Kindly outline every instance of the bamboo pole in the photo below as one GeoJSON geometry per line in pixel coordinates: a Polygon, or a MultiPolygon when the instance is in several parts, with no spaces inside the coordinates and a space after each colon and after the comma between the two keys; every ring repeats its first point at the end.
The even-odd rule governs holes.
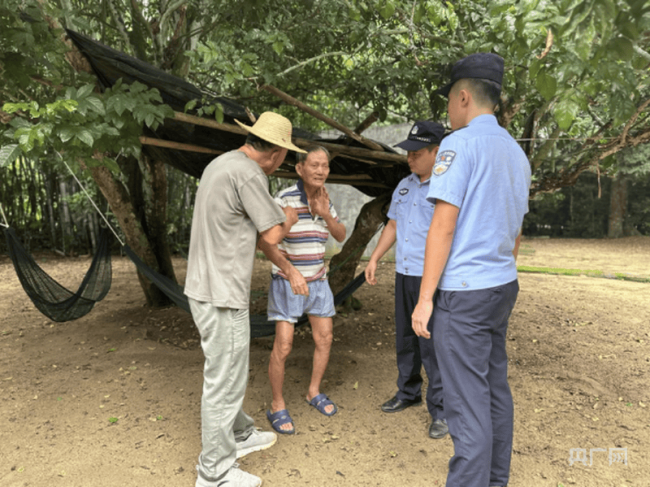
{"type": "MultiPolygon", "coordinates": [[[[365,157],[406,164],[407,160],[406,155],[386,152],[382,150],[376,151],[363,148],[346,146],[331,143],[299,138],[294,138],[295,145],[302,148],[317,144],[326,148],[331,152],[336,152],[343,155],[352,155],[360,157],[365,157]]],[[[238,126],[229,124],[220,123],[213,120],[177,112],[175,112],[174,119],[183,122],[198,125],[242,135],[246,135],[249,133],[238,126]]]]}
{"type": "Polygon", "coordinates": [[[361,136],[343,125],[317,111],[273,86],[269,85],[265,85],[261,88],[278,97],[287,103],[298,108],[303,111],[326,123],[336,129],[373,150],[380,151],[384,150],[382,146],[361,136]]]}
{"type": "Polygon", "coordinates": [[[140,136],[140,142],[144,145],[148,145],[172,149],[182,150],[185,151],[202,153],[215,154],[223,154],[223,151],[216,150],[194,145],[181,143],[159,139],[144,136],[140,136]]]}
{"type": "MultiPolygon", "coordinates": [[[[352,176],[342,176],[340,177],[335,175],[327,178],[326,184],[341,184],[355,186],[377,187],[382,188],[390,188],[386,184],[365,179],[352,179],[352,176]]],[[[296,173],[284,172],[274,172],[271,176],[282,179],[299,179],[299,177],[296,173]]]]}
{"type": "MultiPolygon", "coordinates": [[[[346,175],[330,174],[325,182],[329,182],[331,178],[332,179],[347,180],[364,180],[371,181],[373,180],[371,176],[365,174],[359,175],[346,175]]],[[[296,172],[282,171],[277,171],[272,175],[275,177],[281,177],[294,179],[298,179],[300,176],[296,172]]]]}

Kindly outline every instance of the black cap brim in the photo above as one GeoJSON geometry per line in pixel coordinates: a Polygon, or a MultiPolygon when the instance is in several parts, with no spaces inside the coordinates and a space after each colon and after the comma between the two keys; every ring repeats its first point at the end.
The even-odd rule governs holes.
{"type": "Polygon", "coordinates": [[[448,97],[451,89],[454,83],[452,82],[440,88],[435,92],[439,94],[440,94],[445,97],[448,97]]]}
{"type": "Polygon", "coordinates": [[[409,151],[417,151],[430,145],[434,143],[434,142],[427,143],[427,142],[416,141],[408,139],[396,145],[393,147],[398,147],[404,150],[409,151]]]}

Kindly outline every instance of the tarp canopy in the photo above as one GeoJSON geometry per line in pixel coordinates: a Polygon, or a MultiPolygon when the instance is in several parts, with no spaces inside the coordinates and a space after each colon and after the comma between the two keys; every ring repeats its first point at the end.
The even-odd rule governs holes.
{"type": "MultiPolygon", "coordinates": [[[[139,82],[160,92],[163,102],[178,112],[183,112],[187,103],[193,100],[207,99],[210,104],[219,103],[223,106],[225,124],[234,124],[235,118],[250,126],[250,120],[243,106],[227,98],[209,96],[190,83],[135,58],[118,51],[71,30],[67,30],[67,34],[79,50],[88,60],[102,87],[109,88],[121,78],[126,83],[139,82]]],[[[383,148],[385,152],[375,151],[346,135],[336,138],[321,138],[295,126],[292,134],[294,138],[311,141],[315,144],[332,144],[336,147],[326,145],[332,154],[329,182],[350,184],[369,196],[377,196],[393,189],[401,179],[410,173],[404,157],[401,163],[381,157],[390,155],[395,159],[396,151],[380,142],[374,141],[383,148]]],[[[168,118],[155,132],[147,130],[144,135],[161,140],[193,145],[224,152],[237,149],[245,142],[245,135],[168,118]]],[[[143,149],[148,156],[166,163],[186,173],[199,178],[207,165],[216,155],[144,144],[143,149]]],[[[289,156],[275,175],[281,177],[289,177],[295,173],[293,156],[289,156]]]]}

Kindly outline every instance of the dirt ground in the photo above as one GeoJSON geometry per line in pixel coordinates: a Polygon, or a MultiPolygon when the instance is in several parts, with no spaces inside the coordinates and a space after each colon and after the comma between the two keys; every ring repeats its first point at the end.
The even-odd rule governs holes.
{"type": "MultiPolygon", "coordinates": [[[[203,357],[190,316],[176,308],[153,310],[147,309],[131,263],[125,258],[114,258],[113,290],[88,316],[70,323],[53,323],[38,312],[23,291],[7,256],[0,259],[0,486],[54,486],[185,487],[194,486],[196,458],[200,450],[200,405],[203,357]]],[[[521,291],[509,327],[510,382],[515,399],[515,430],[511,487],[566,486],[650,486],[650,394],[648,390],[650,313],[649,300],[650,284],[610,279],[520,273],[521,291]]],[[[242,458],[242,468],[264,478],[264,486],[444,486],[449,458],[454,454],[451,439],[433,440],[427,437],[429,419],[425,407],[413,408],[387,416],[378,407],[395,392],[393,264],[381,263],[377,287],[365,285],[355,294],[363,304],[362,310],[335,317],[335,340],[323,390],[340,406],[339,414],[327,419],[308,406],[303,399],[309,382],[313,344],[308,328],[298,331],[286,372],[285,397],[299,433],[281,437],[274,448],[242,458]]],[[[650,277],[650,238],[637,237],[618,240],[570,240],[524,239],[519,264],[597,270],[650,277]]],[[[244,407],[264,430],[270,428],[264,413],[271,401],[267,373],[271,339],[252,340],[249,383],[244,407]]],[[[49,274],[74,289],[89,265],[89,257],[61,259],[52,255],[38,255],[39,262],[49,274]]],[[[253,281],[254,290],[265,291],[268,282],[269,262],[258,260],[253,281]]],[[[185,270],[183,259],[174,261],[182,282],[185,270]]]]}

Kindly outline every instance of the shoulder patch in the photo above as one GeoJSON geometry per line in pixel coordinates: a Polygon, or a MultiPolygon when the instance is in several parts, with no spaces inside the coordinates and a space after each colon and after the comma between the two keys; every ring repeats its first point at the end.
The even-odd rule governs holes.
{"type": "Polygon", "coordinates": [[[409,191],[409,189],[407,188],[403,188],[399,190],[399,194],[403,196],[404,195],[406,195],[409,191]]]}
{"type": "Polygon", "coordinates": [[[435,163],[432,172],[434,176],[439,176],[445,173],[448,169],[452,163],[456,156],[456,152],[452,150],[446,150],[439,153],[435,163]]]}

